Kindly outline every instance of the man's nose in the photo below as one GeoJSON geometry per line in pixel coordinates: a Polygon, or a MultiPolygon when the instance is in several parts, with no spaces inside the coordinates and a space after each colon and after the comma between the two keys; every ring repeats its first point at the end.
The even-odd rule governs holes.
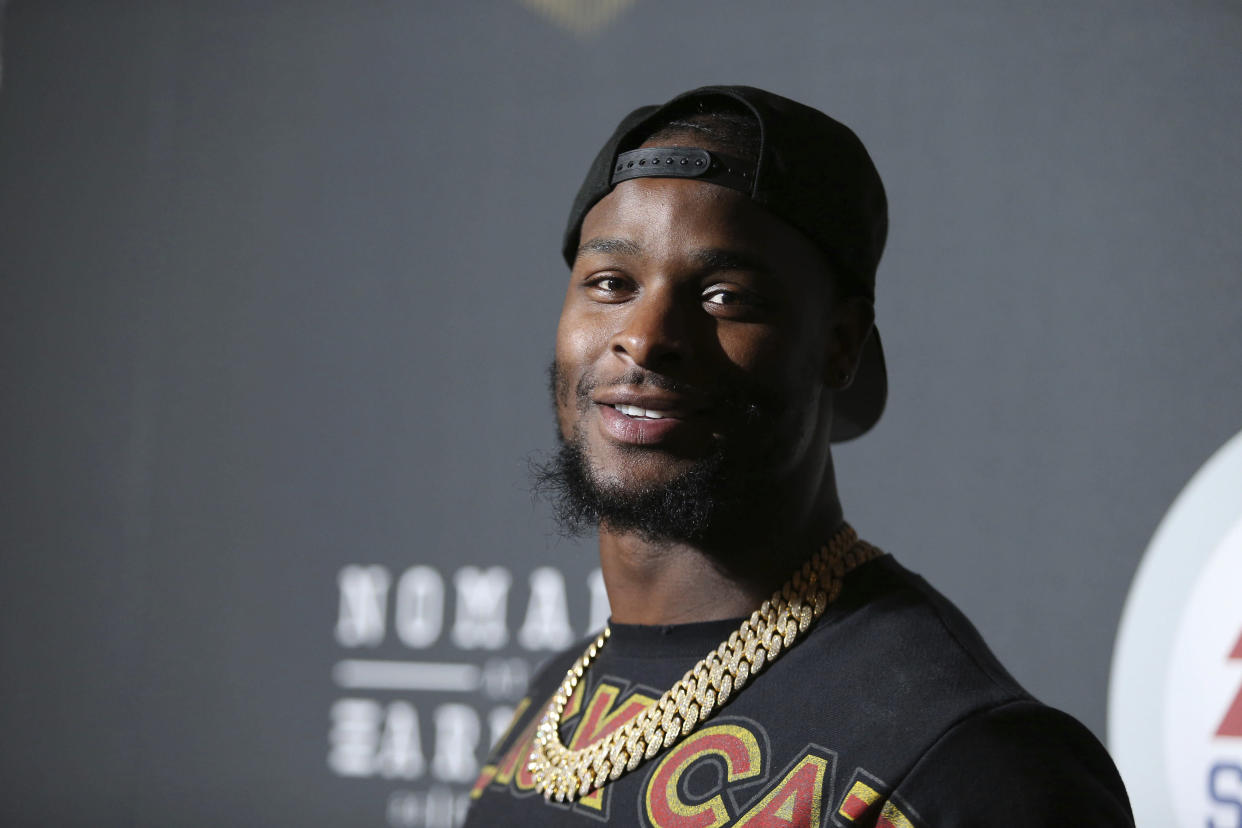
{"type": "Polygon", "coordinates": [[[669,286],[649,289],[631,303],[631,310],[622,327],[612,338],[611,349],[617,356],[628,359],[640,367],[657,371],[684,361],[688,352],[688,322],[685,308],[680,307],[674,291],[669,286]]]}

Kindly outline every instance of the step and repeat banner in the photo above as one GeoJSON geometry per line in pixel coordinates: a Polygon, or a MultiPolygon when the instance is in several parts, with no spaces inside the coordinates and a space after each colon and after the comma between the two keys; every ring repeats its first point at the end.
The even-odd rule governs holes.
{"type": "Polygon", "coordinates": [[[755,84],[820,107],[853,127],[867,144],[888,187],[892,228],[876,291],[892,389],[881,425],[834,454],[847,516],[863,535],[927,577],[966,611],[1020,682],[1106,739],[1129,783],[1141,825],[1242,827],[1242,188],[1242,12],[1236,2],[984,4],[807,0],[778,3],[630,0],[74,2],[15,0],[3,5],[0,92],[0,718],[0,824],[74,826],[360,825],[381,828],[449,828],[461,822],[478,769],[544,660],[602,625],[609,614],[592,538],[564,538],[531,487],[532,470],[555,447],[547,370],[567,274],[557,250],[569,203],[594,153],[624,112],[706,83],[755,84]]]}

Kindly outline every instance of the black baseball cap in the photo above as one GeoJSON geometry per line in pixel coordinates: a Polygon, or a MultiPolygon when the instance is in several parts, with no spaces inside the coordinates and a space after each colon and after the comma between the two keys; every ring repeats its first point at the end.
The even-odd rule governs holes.
{"type": "MultiPolygon", "coordinates": [[[[887,204],[883,184],[865,147],[849,128],[820,111],[775,94],[748,86],[707,86],[679,95],[665,104],[640,107],[624,118],[596,157],[574,201],[563,241],[563,256],[571,268],[580,242],[581,226],[586,213],[620,181],[644,176],[693,178],[739,191],[807,236],[822,251],[837,277],[846,281],[851,291],[874,301],[875,274],[887,236],[887,204]],[[693,147],[654,147],[635,149],[674,112],[681,112],[697,100],[723,97],[738,102],[756,118],[760,137],[757,162],[743,161],[716,151],[693,147]]],[[[881,418],[887,395],[886,368],[878,331],[873,328],[862,348],[858,370],[849,386],[835,392],[831,441],[846,441],[867,432],[881,418]]]]}

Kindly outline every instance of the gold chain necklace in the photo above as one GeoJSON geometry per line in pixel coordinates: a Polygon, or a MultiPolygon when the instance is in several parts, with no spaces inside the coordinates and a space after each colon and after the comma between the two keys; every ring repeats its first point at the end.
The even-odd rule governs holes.
{"type": "Polygon", "coordinates": [[[559,728],[564,711],[577,685],[611,634],[607,627],[572,666],[539,722],[528,767],[535,779],[536,789],[548,799],[573,800],[632,770],[688,734],[720,708],[752,678],[797,641],[838,595],[843,575],[882,552],[861,539],[847,523],[841,529],[727,639],[692,668],[656,702],[599,741],[579,750],[570,750],[560,741],[559,728]]]}

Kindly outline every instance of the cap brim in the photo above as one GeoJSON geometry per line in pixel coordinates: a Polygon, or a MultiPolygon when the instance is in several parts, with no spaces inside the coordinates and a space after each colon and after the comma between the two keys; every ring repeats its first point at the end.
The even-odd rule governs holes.
{"type": "Polygon", "coordinates": [[[878,331],[873,328],[863,345],[857,372],[853,381],[848,387],[835,393],[833,422],[830,437],[831,442],[844,442],[860,436],[872,428],[882,415],[887,398],[887,378],[885,361],[878,331]]]}

